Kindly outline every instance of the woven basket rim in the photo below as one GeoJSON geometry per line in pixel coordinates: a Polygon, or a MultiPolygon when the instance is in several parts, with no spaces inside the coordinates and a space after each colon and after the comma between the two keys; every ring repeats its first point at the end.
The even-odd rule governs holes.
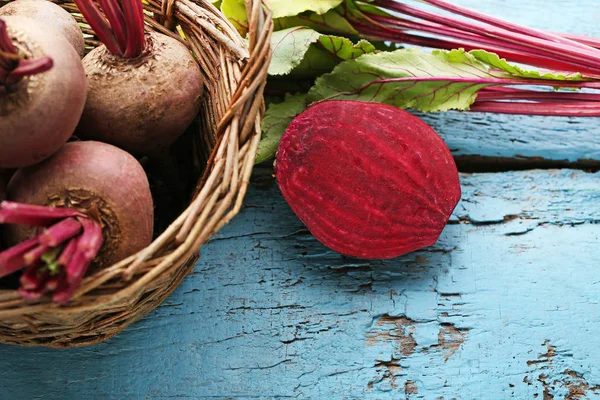
{"type": "MultiPolygon", "coordinates": [[[[147,0],[143,7],[153,15],[146,15],[146,27],[179,39],[194,54],[205,76],[213,84],[204,94],[210,96],[200,117],[213,135],[215,141],[203,174],[199,179],[190,204],[148,247],[113,265],[84,278],[68,305],[60,306],[47,300],[38,304],[29,304],[20,298],[16,290],[0,290],[0,342],[23,345],[41,345],[51,347],[66,347],[86,345],[106,340],[159,305],[192,269],[198,258],[201,246],[238,213],[247,189],[261,132],[261,121],[265,111],[262,95],[267,80],[267,70],[272,54],[269,40],[273,30],[270,8],[265,0],[245,0],[249,28],[245,40],[223,14],[208,0],[147,0]],[[185,35],[185,40],[178,31],[168,29],[178,26],[185,35]]],[[[78,10],[67,0],[48,0],[60,5],[73,15],[78,10]]]]}

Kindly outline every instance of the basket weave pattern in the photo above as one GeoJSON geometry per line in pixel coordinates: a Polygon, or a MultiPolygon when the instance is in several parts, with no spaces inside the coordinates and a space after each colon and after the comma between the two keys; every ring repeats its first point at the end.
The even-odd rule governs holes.
{"type": "MultiPolygon", "coordinates": [[[[46,302],[28,305],[14,290],[0,290],[0,342],[28,346],[66,347],[83,346],[107,340],[158,306],[192,269],[199,256],[199,249],[210,237],[238,213],[245,195],[260,137],[260,125],[264,110],[262,93],[266,84],[267,70],[271,58],[270,37],[273,25],[268,7],[262,0],[245,0],[248,17],[248,35],[245,41],[230,23],[209,0],[147,0],[145,4],[147,29],[159,31],[182,41],[195,56],[205,76],[206,88],[200,117],[200,130],[194,138],[196,163],[208,161],[195,189],[191,204],[147,248],[116,264],[87,277],[81,282],[69,306],[60,306],[46,302]]],[[[73,4],[60,0],[53,0],[73,14],[79,22],[84,22],[73,4]]],[[[88,27],[83,27],[87,46],[99,46],[88,27]]]]}

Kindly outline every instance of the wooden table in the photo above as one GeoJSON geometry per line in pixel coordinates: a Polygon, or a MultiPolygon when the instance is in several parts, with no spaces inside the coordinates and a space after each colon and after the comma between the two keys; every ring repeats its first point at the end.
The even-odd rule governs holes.
{"type": "MultiPolygon", "coordinates": [[[[423,117],[443,136],[461,164],[464,195],[451,222],[434,247],[392,261],[368,263],[346,258],[327,250],[308,233],[286,205],[266,168],[257,168],[242,213],[205,247],[195,271],[161,307],[111,341],[84,349],[56,350],[0,346],[0,388],[3,399],[161,399],[173,398],[214,399],[338,399],[569,399],[600,398],[600,174],[581,169],[600,166],[600,120],[448,113],[423,117]]],[[[542,0],[456,0],[462,4],[534,27],[600,36],[600,3],[595,0],[565,2],[542,0]]]]}

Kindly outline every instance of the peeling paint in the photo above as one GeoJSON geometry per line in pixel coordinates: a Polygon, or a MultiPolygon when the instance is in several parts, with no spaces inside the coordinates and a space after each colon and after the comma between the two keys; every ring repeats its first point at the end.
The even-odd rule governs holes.
{"type": "Polygon", "coordinates": [[[418,394],[418,388],[416,382],[409,380],[408,379],[405,383],[405,394],[408,396],[414,394],[418,394]]]}
{"type": "Polygon", "coordinates": [[[382,342],[395,342],[398,346],[402,355],[409,356],[414,353],[417,344],[413,336],[415,322],[405,316],[401,316],[395,317],[387,315],[383,315],[376,323],[376,330],[367,333],[367,345],[375,345],[382,342]]]}
{"type": "Polygon", "coordinates": [[[454,355],[464,342],[468,329],[460,329],[449,323],[444,323],[442,326],[438,335],[439,345],[444,351],[444,356],[445,360],[447,360],[454,355]]]}

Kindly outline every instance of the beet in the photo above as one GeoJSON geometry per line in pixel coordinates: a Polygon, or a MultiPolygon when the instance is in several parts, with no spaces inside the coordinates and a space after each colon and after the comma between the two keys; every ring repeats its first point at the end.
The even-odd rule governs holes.
{"type": "Polygon", "coordinates": [[[104,45],[94,49],[82,60],[88,79],[89,89],[87,102],[76,134],[83,139],[98,140],[115,145],[136,155],[160,153],[176,140],[186,129],[199,112],[203,81],[198,65],[187,49],[178,41],[163,34],[149,33],[146,37],[146,53],[135,59],[114,57],[104,45]]]}
{"type": "Polygon", "coordinates": [[[25,17],[12,16],[0,18],[0,168],[18,168],[31,165],[44,159],[59,149],[72,135],[78,123],[85,104],[86,94],[86,79],[81,60],[71,45],[62,35],[52,28],[25,17]]]}
{"type": "Polygon", "coordinates": [[[447,146],[431,127],[408,112],[392,106],[356,101],[325,101],[312,106],[293,120],[283,136],[278,150],[275,167],[277,181],[284,197],[294,212],[318,240],[331,249],[344,255],[367,259],[385,259],[395,257],[435,244],[461,196],[457,167],[447,146]]]}
{"type": "Polygon", "coordinates": [[[79,9],[103,44],[92,51],[82,60],[89,83],[88,99],[76,134],[83,139],[96,140],[113,144],[135,155],[162,155],[177,138],[182,135],[199,113],[204,86],[204,78],[196,60],[185,45],[171,37],[158,32],[145,33],[143,6],[140,0],[113,1],[111,10],[104,17],[92,0],[74,0],[79,9]]]}
{"type": "MultiPolygon", "coordinates": [[[[148,181],[143,169],[136,159],[126,152],[108,144],[91,141],[78,141],[65,144],[55,155],[36,165],[18,170],[8,184],[8,200],[17,203],[75,209],[101,223],[104,243],[93,265],[97,267],[104,267],[120,261],[150,244],[153,233],[153,204],[148,181]]],[[[7,244],[14,245],[36,235],[36,227],[10,224],[7,228],[7,244]]],[[[5,221],[5,223],[22,223],[28,221],[5,221]]]]}
{"type": "Polygon", "coordinates": [[[61,7],[47,0],[16,0],[0,8],[0,16],[21,16],[31,18],[38,22],[43,23],[56,29],[68,40],[80,56],[83,57],[85,49],[84,38],[81,29],[72,15],[61,7]]]}

